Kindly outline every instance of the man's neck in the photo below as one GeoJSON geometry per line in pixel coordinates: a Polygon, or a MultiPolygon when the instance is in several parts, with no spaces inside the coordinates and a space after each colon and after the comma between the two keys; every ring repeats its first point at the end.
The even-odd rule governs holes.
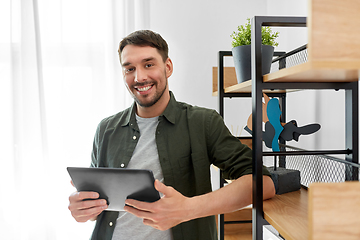
{"type": "Polygon", "coordinates": [[[137,112],[138,116],[142,117],[143,118],[150,118],[159,116],[163,113],[167,106],[170,100],[170,93],[169,91],[165,91],[163,95],[153,106],[149,107],[143,107],[138,104],[136,104],[137,112]]]}

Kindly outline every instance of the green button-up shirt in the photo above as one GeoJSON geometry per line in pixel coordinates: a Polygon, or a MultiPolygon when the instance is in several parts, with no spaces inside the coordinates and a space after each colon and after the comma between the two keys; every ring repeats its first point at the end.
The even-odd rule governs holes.
{"type": "MultiPolygon", "coordinates": [[[[172,93],[170,92],[171,98],[167,107],[159,119],[159,123],[156,130],[156,142],[165,185],[171,186],[185,196],[190,197],[207,193],[212,191],[211,184],[210,167],[211,163],[221,169],[225,179],[236,179],[244,175],[252,173],[252,154],[250,149],[231,134],[225,125],[221,116],[214,110],[193,106],[176,101],[172,93]]],[[[126,168],[130,160],[140,135],[135,116],[136,104],[131,107],[117,114],[102,120],[98,126],[94,140],[91,167],[126,168]]],[[[217,239],[215,220],[214,216],[201,218],[182,223],[172,228],[174,240],[206,240],[217,239]]],[[[105,211],[98,217],[92,237],[93,240],[111,240],[117,217],[119,212],[105,211]]],[[[271,176],[264,167],[264,174],[271,176]]]]}

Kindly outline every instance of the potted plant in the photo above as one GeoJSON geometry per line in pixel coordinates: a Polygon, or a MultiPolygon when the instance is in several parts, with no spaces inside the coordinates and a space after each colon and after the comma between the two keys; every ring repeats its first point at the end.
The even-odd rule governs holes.
{"type": "MultiPolygon", "coordinates": [[[[238,26],[238,31],[231,34],[232,40],[232,51],[237,79],[239,84],[240,83],[251,79],[251,27],[250,18],[248,18],[246,24],[238,26]]],[[[262,55],[262,75],[269,73],[270,71],[271,64],[274,50],[274,46],[278,46],[278,43],[275,41],[279,34],[279,32],[272,32],[271,27],[262,27],[262,45],[261,49],[262,55]]]]}

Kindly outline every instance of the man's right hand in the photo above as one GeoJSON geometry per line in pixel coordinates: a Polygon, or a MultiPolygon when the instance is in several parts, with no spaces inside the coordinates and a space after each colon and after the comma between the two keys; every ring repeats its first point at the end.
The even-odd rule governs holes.
{"type": "Polygon", "coordinates": [[[71,212],[72,215],[77,222],[85,222],[89,220],[96,220],[98,215],[104,210],[108,207],[106,200],[102,199],[97,199],[99,198],[99,194],[95,192],[75,192],[70,195],[69,200],[69,204],[68,208],[71,212]],[[89,199],[95,199],[93,200],[87,200],[89,199]],[[88,199],[86,200],[84,202],[84,199],[88,199]]]}

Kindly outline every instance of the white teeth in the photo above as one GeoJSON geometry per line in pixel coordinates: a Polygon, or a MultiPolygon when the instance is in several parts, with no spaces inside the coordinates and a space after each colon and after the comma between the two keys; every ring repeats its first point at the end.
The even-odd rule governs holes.
{"type": "Polygon", "coordinates": [[[150,89],[151,87],[152,86],[147,86],[145,87],[138,87],[137,90],[143,92],[141,91],[146,91],[150,89]]]}

